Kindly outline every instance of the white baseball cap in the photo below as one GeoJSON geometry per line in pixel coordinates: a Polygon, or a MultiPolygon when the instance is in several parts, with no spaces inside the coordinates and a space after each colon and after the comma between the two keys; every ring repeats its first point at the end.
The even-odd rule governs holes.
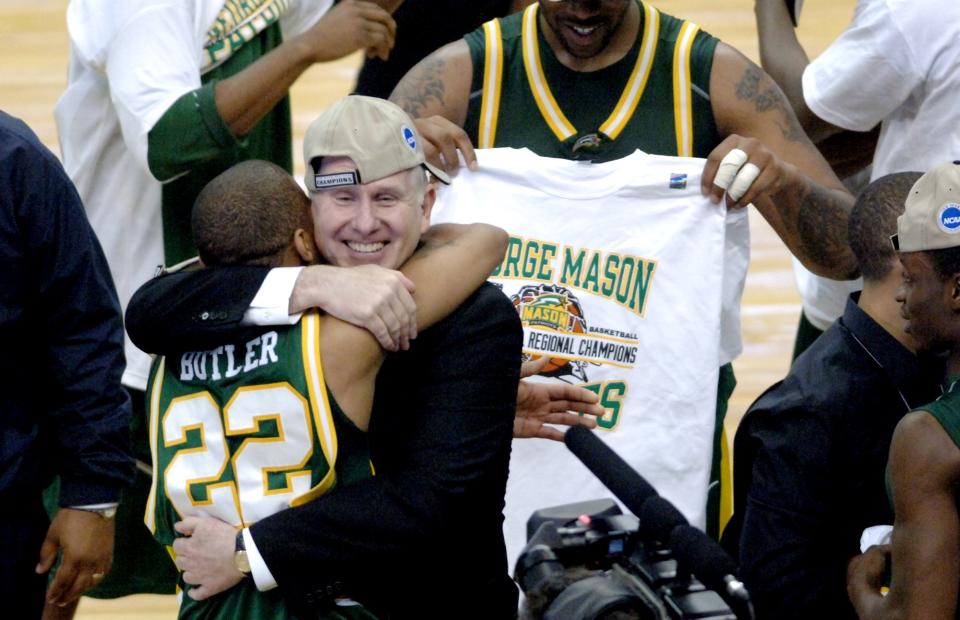
{"type": "Polygon", "coordinates": [[[934,250],[960,246],[960,161],[954,161],[939,166],[927,172],[913,185],[905,202],[905,211],[897,219],[897,234],[891,238],[896,249],[902,252],[934,250]]]}
{"type": "Polygon", "coordinates": [[[384,99],[355,95],[339,100],[326,110],[309,126],[304,139],[305,185],[310,191],[346,185],[355,185],[372,182],[421,165],[443,183],[450,184],[449,176],[442,170],[426,162],[421,138],[411,118],[398,106],[384,99]],[[357,171],[322,175],[316,158],[325,156],[348,156],[357,165],[357,171]]]}

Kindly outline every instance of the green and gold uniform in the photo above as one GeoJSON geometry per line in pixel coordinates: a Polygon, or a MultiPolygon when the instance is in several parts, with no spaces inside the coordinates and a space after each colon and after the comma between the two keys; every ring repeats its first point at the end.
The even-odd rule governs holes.
{"type": "MultiPolygon", "coordinates": [[[[949,387],[937,400],[918,408],[918,410],[926,411],[936,419],[953,442],[960,448],[960,376],[951,376],[949,387]]],[[[885,472],[885,481],[888,500],[893,508],[893,495],[891,471],[889,462],[885,472]]],[[[955,500],[958,510],[960,510],[960,495],[955,500]]],[[[960,609],[958,609],[953,617],[960,619],[960,609]]]]}
{"type": "MultiPolygon", "coordinates": [[[[654,7],[638,0],[641,16],[640,33],[633,48],[619,62],[598,71],[580,72],[567,68],[556,57],[544,37],[538,21],[538,3],[521,13],[490,21],[466,37],[473,66],[471,93],[464,129],[478,148],[508,147],[528,149],[541,156],[602,162],[624,158],[638,149],[654,155],[705,157],[721,142],[712,111],[709,88],[714,53],[719,40],[692,23],[660,12],[654,7]]],[[[719,535],[720,472],[730,469],[721,465],[721,454],[726,452],[722,431],[728,401],[736,383],[731,363],[720,367],[713,463],[707,525],[709,533],[719,535]]]]}
{"type": "MultiPolygon", "coordinates": [[[[66,14],[71,47],[68,85],[54,109],[65,167],[78,190],[109,264],[122,309],[160,264],[172,265],[196,255],[190,225],[192,205],[201,188],[215,176],[242,160],[263,158],[292,172],[290,101],[285,96],[243,136],[234,136],[218,111],[214,95],[216,82],[236,75],[290,39],[315,25],[332,5],[332,0],[139,0],[86,0],[70,2],[66,14]]],[[[176,571],[167,554],[141,524],[151,476],[140,468],[132,488],[125,490],[116,518],[117,541],[112,572],[86,595],[108,599],[138,593],[174,593],[176,571]]],[[[143,401],[151,359],[125,338],[126,368],[122,380],[134,399],[133,445],[138,461],[149,462],[143,401]]],[[[51,517],[57,506],[56,488],[46,494],[51,517]]]]}
{"type": "Polygon", "coordinates": [[[289,95],[285,96],[255,124],[248,134],[239,138],[234,136],[219,115],[214,99],[214,83],[236,75],[281,45],[283,39],[279,18],[289,2],[282,0],[228,0],[210,29],[203,53],[204,65],[201,76],[202,87],[179,98],[161,117],[148,134],[148,159],[151,173],[162,182],[162,213],[165,265],[172,265],[197,255],[192,237],[190,217],[194,200],[208,182],[234,164],[251,159],[260,159],[272,162],[293,172],[291,115],[289,95]],[[192,121],[199,114],[204,118],[202,125],[192,121]]]}
{"type": "MultiPolygon", "coordinates": [[[[144,520],[159,542],[170,547],[177,535],[172,526],[187,516],[213,517],[242,528],[281,510],[314,500],[337,485],[346,485],[372,476],[366,435],[349,420],[328,393],[320,358],[318,314],[310,311],[296,326],[262,331],[259,336],[209,350],[158,358],[152,366],[148,396],[154,477],[144,520]]],[[[179,617],[224,620],[243,617],[272,620],[292,617],[277,590],[259,593],[251,579],[246,579],[233,588],[207,601],[197,602],[184,595],[179,617]]],[[[332,607],[326,618],[372,618],[361,606],[332,607]]]]}
{"type": "MultiPolygon", "coordinates": [[[[936,419],[953,442],[960,448],[960,376],[951,376],[950,385],[937,400],[918,408],[918,410],[926,411],[936,419]]],[[[892,482],[890,467],[888,462],[885,477],[888,498],[892,508],[893,504],[892,482]]],[[[958,509],[960,509],[960,496],[958,496],[958,509]]],[[[958,610],[958,617],[960,617],[960,610],[958,610]]]]}
{"type": "Polygon", "coordinates": [[[930,413],[941,425],[953,441],[960,447],[960,384],[960,376],[951,377],[951,384],[941,397],[929,404],[919,408],[930,413]]]}
{"type": "Polygon", "coordinates": [[[540,156],[583,159],[601,162],[622,158],[639,149],[651,154],[704,157],[720,142],[709,101],[709,79],[717,39],[690,23],[661,13],[651,6],[641,3],[640,37],[627,55],[613,65],[594,72],[577,72],[559,63],[539,28],[537,3],[522,13],[491,21],[465,37],[473,63],[472,93],[482,93],[471,98],[464,128],[478,147],[526,147],[540,156]],[[574,152],[578,140],[585,143],[574,152]]]}

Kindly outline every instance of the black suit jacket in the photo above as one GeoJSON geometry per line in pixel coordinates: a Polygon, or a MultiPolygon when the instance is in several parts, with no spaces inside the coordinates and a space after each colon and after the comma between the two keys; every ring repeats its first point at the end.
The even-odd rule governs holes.
{"type": "MultiPolygon", "coordinates": [[[[409,351],[389,356],[378,377],[370,435],[375,478],[347,487],[302,507],[286,510],[257,523],[250,529],[260,551],[288,601],[306,617],[340,587],[385,618],[463,617],[488,618],[514,617],[517,604],[516,587],[507,575],[502,529],[502,508],[508,469],[522,333],[517,313],[503,294],[487,283],[446,319],[420,334],[409,351]]],[[[206,348],[237,332],[240,318],[267,271],[256,267],[161,276],[147,284],[131,301],[127,314],[128,328],[135,344],[153,352],[206,348]]]]}

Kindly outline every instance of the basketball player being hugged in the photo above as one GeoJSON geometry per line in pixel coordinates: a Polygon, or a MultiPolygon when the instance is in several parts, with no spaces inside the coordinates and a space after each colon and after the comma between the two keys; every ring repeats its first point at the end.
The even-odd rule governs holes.
{"type": "MultiPolygon", "coordinates": [[[[384,354],[372,333],[316,311],[308,311],[292,326],[258,328],[212,350],[179,353],[155,359],[148,394],[154,478],[145,520],[161,543],[171,546],[178,533],[190,533],[175,523],[189,517],[215,517],[239,529],[286,508],[312,501],[334,488],[372,476],[365,434],[371,411],[374,382],[384,354]]],[[[344,250],[360,253],[396,252],[403,273],[415,283],[418,328],[426,327],[449,313],[479,287],[504,254],[507,234],[493,226],[479,225],[433,227],[418,241],[427,227],[436,189],[428,185],[424,168],[410,162],[415,150],[404,155],[383,151],[349,157],[325,157],[315,182],[321,189],[311,207],[320,240],[320,228],[369,206],[369,197],[390,207],[397,236],[387,244],[344,242],[344,250]],[[373,161],[382,178],[360,186],[357,169],[368,175],[373,161]]],[[[209,268],[227,265],[298,266],[318,262],[310,201],[286,172],[269,162],[255,160],[236,165],[210,182],[196,200],[191,223],[202,263],[209,268]]],[[[291,616],[278,590],[259,592],[249,577],[220,595],[201,601],[184,595],[179,617],[279,619],[291,616]]],[[[372,618],[362,606],[339,598],[325,613],[326,618],[372,618]]],[[[181,575],[181,587],[189,592],[189,571],[181,575]]],[[[242,531],[237,536],[237,550],[245,548],[242,531]]],[[[239,572],[250,571],[237,553],[239,572]]],[[[339,152],[334,145],[323,145],[320,152],[339,152]]]]}

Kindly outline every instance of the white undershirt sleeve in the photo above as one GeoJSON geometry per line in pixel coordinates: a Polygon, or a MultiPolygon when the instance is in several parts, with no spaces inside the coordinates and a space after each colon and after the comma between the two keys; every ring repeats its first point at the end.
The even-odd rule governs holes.
{"type": "Polygon", "coordinates": [[[112,508],[116,508],[119,503],[117,502],[106,502],[102,503],[70,506],[69,508],[78,510],[93,511],[112,508]]]}
{"type": "Polygon", "coordinates": [[[248,559],[251,569],[251,575],[258,590],[265,591],[273,589],[277,587],[276,581],[259,552],[248,527],[241,530],[248,559]]]}
{"type": "Polygon", "coordinates": [[[303,267],[272,268],[244,314],[243,323],[249,325],[294,325],[300,320],[302,313],[289,314],[289,305],[296,281],[303,267]]]}

